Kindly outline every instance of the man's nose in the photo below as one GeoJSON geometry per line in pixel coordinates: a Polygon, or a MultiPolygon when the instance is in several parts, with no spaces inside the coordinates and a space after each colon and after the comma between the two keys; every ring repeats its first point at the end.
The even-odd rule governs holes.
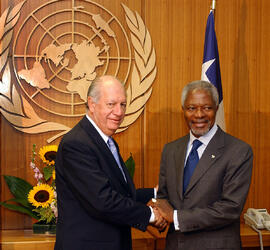
{"type": "Polygon", "coordinates": [[[115,112],[112,112],[116,115],[120,116],[124,114],[124,111],[121,105],[119,104],[120,105],[115,105],[113,111],[115,112]]]}
{"type": "Polygon", "coordinates": [[[203,108],[197,107],[199,108],[196,108],[195,112],[195,116],[198,117],[203,117],[205,114],[203,108]]]}

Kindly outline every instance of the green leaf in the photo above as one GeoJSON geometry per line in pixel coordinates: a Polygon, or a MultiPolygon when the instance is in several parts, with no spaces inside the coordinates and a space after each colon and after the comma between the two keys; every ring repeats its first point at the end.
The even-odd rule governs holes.
{"type": "Polygon", "coordinates": [[[33,213],[31,209],[17,205],[13,204],[9,204],[5,202],[0,202],[0,206],[1,204],[2,206],[11,210],[23,213],[28,215],[38,220],[41,218],[35,213],[33,213]]]}
{"type": "Polygon", "coordinates": [[[45,167],[44,166],[43,171],[45,180],[48,181],[52,176],[53,168],[49,166],[45,167]]]}
{"type": "Polygon", "coordinates": [[[135,170],[135,162],[133,158],[131,153],[130,152],[130,157],[126,160],[125,164],[132,179],[133,179],[134,174],[135,170]]]}
{"type": "Polygon", "coordinates": [[[30,204],[32,203],[29,203],[28,199],[26,200],[24,199],[20,199],[15,198],[5,201],[6,203],[9,202],[14,202],[18,203],[27,208],[33,209],[34,207],[30,204]]]}
{"type": "Polygon", "coordinates": [[[4,175],[4,178],[9,188],[11,193],[13,194],[15,198],[20,199],[27,200],[27,197],[29,192],[33,187],[31,184],[24,180],[20,178],[12,176],[4,175]]]}
{"type": "Polygon", "coordinates": [[[45,208],[37,208],[32,211],[36,211],[40,216],[39,222],[40,221],[45,221],[47,225],[48,224],[51,224],[49,223],[55,222],[55,216],[51,208],[49,207],[45,208]]]}

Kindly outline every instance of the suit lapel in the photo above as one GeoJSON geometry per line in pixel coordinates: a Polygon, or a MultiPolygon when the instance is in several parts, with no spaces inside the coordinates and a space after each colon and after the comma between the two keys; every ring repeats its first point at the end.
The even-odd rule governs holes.
{"type": "Polygon", "coordinates": [[[186,135],[181,143],[178,144],[174,153],[175,164],[174,165],[176,169],[176,181],[177,191],[179,196],[182,201],[183,197],[183,178],[184,170],[185,158],[187,149],[187,145],[189,141],[189,135],[186,135]]]}
{"type": "MultiPolygon", "coordinates": [[[[100,135],[91,123],[87,118],[86,115],[80,122],[80,124],[85,131],[89,136],[96,146],[102,152],[102,156],[108,161],[111,168],[112,169],[108,169],[109,173],[119,180],[119,182],[123,185],[124,189],[126,189],[128,185],[125,181],[116,161],[109,148],[100,135]]],[[[121,163],[123,161],[120,154],[119,153],[119,149],[117,144],[114,140],[120,159],[121,163]]]]}
{"type": "Polygon", "coordinates": [[[120,178],[119,181],[121,181],[122,184],[126,186],[125,187],[128,185],[129,189],[132,191],[132,195],[135,197],[136,196],[135,189],[133,182],[130,176],[123,160],[121,156],[119,151],[119,147],[116,141],[113,139],[116,146],[120,161],[121,165],[125,175],[127,182],[125,181],[121,171],[119,168],[118,164],[117,166],[118,172],[118,178],[120,178]]]}
{"type": "Polygon", "coordinates": [[[212,167],[217,160],[222,156],[224,145],[224,133],[219,127],[216,133],[210,141],[206,148],[195,169],[188,186],[186,192],[187,193],[192,189],[208,169],[212,167]]]}
{"type": "MultiPolygon", "coordinates": [[[[128,185],[129,188],[132,194],[132,197],[135,198],[136,198],[136,191],[133,180],[132,179],[124,162],[120,154],[119,153],[120,159],[120,160],[123,170],[124,171],[127,182],[124,181],[124,184],[128,185]]],[[[122,178],[123,180],[123,175],[122,178]]],[[[122,173],[121,174],[122,176],[122,173]]]]}

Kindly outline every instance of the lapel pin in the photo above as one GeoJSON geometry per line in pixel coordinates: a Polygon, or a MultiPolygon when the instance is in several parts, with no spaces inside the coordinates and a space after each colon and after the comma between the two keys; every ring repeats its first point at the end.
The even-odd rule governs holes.
{"type": "Polygon", "coordinates": [[[211,155],[211,158],[214,159],[215,157],[215,155],[211,155]]]}

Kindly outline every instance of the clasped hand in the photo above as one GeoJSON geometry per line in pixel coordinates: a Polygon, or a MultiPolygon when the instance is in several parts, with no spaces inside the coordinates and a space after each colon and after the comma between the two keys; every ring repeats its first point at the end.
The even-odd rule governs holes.
{"type": "Polygon", "coordinates": [[[153,210],[155,217],[155,221],[151,224],[154,226],[158,228],[158,230],[163,231],[166,227],[168,224],[173,222],[173,209],[171,205],[169,204],[167,200],[163,199],[153,199],[150,203],[149,205],[153,208],[153,210]]]}

